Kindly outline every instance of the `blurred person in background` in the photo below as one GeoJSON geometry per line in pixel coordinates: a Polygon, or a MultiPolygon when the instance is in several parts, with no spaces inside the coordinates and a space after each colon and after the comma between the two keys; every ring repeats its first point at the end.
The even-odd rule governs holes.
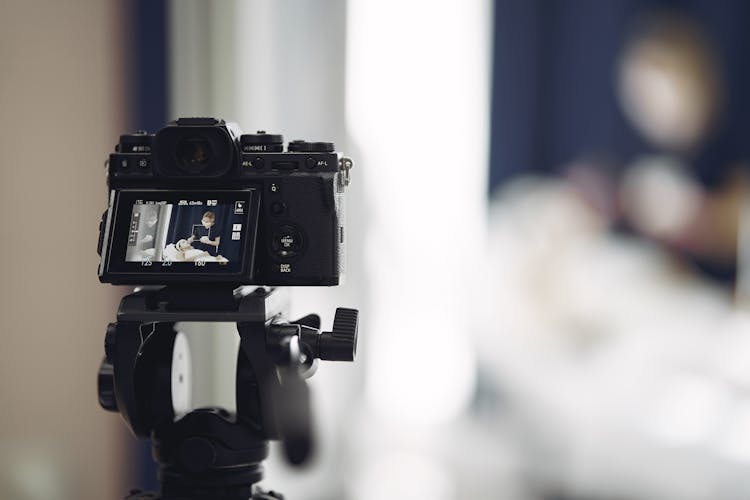
{"type": "Polygon", "coordinates": [[[646,12],[635,22],[621,55],[616,79],[617,93],[623,112],[652,150],[633,159],[626,167],[620,178],[618,191],[612,194],[618,203],[624,222],[637,232],[655,240],[687,258],[715,277],[732,280],[736,266],[740,206],[743,192],[742,151],[730,151],[737,146],[730,143],[728,126],[740,126],[728,99],[725,79],[729,76],[725,68],[730,62],[721,53],[700,22],[682,10],[646,12]]]}
{"type": "Polygon", "coordinates": [[[607,499],[687,499],[746,498],[749,494],[750,432],[747,391],[750,386],[750,324],[732,302],[741,238],[742,205],[747,196],[744,179],[748,156],[748,68],[745,62],[750,43],[745,27],[750,17],[750,5],[742,2],[675,1],[571,2],[498,1],[496,7],[491,186],[494,190],[490,221],[490,276],[483,324],[494,325],[478,335],[480,358],[510,418],[534,498],[607,499]]]}

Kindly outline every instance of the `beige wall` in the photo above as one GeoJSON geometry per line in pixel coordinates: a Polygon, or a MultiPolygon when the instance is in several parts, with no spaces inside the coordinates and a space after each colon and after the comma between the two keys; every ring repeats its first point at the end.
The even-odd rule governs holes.
{"type": "Polygon", "coordinates": [[[103,162],[124,128],[122,86],[122,52],[119,3],[96,0],[57,2],[0,0],[0,212],[2,219],[0,306],[0,496],[3,500],[30,499],[104,499],[124,496],[121,472],[123,425],[118,415],[99,410],[96,397],[96,372],[102,355],[105,324],[114,319],[117,290],[97,282],[95,267],[98,261],[95,249],[99,218],[105,207],[106,193],[103,162]]]}

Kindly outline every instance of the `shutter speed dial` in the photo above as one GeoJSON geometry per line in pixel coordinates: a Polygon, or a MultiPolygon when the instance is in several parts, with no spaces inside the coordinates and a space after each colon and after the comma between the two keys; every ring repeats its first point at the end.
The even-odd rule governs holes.
{"type": "Polygon", "coordinates": [[[309,142],[302,140],[296,140],[289,143],[288,148],[288,152],[306,152],[329,153],[334,151],[334,144],[329,142],[309,142]]]}
{"type": "Polygon", "coordinates": [[[242,152],[248,153],[259,152],[283,152],[283,136],[279,134],[269,134],[264,131],[259,131],[255,134],[245,134],[240,137],[240,143],[242,152]]]}

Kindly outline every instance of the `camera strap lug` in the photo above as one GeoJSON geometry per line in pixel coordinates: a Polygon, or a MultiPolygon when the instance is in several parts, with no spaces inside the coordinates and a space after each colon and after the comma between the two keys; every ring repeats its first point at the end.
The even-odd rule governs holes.
{"type": "Polygon", "coordinates": [[[350,185],[350,171],[354,164],[352,159],[345,156],[339,157],[339,171],[341,174],[338,179],[338,183],[340,188],[344,188],[350,185]]]}

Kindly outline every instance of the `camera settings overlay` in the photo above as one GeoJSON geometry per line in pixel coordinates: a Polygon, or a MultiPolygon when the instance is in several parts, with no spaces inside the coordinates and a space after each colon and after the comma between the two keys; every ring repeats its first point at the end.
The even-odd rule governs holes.
{"type": "Polygon", "coordinates": [[[198,192],[143,191],[121,190],[113,202],[115,209],[110,225],[111,254],[108,258],[108,273],[115,273],[157,275],[171,275],[240,274],[246,269],[252,269],[252,259],[257,226],[257,204],[255,192],[251,189],[234,191],[198,192]]]}

